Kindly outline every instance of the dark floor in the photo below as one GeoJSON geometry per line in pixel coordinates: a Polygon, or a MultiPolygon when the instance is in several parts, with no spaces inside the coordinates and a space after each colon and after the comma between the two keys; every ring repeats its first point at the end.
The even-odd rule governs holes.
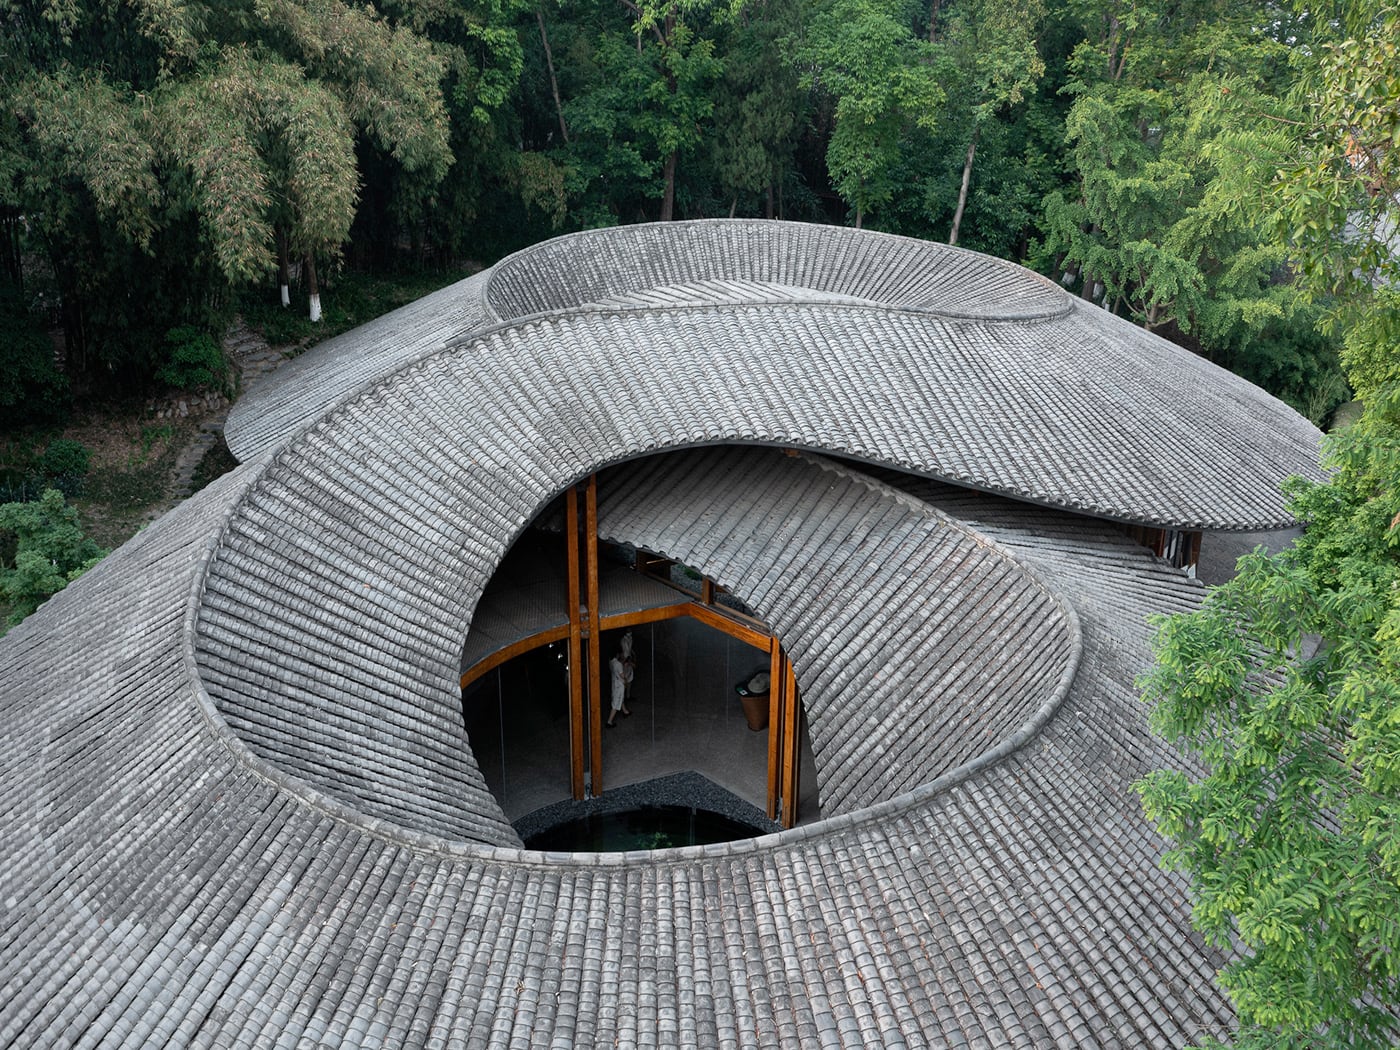
{"type": "MultiPolygon", "coordinates": [[[[686,617],[635,628],[636,672],[629,718],[618,717],[616,728],[603,731],[602,791],[677,772],[694,770],[759,808],[766,806],[768,731],[749,731],[734,686],[768,664],[768,655],[686,617]]],[[[515,820],[542,807],[569,798],[569,731],[564,644],[513,660],[469,689],[465,701],[469,737],[483,773],[509,819],[515,820]]],[[[798,823],[819,819],[815,769],[804,731],[798,823]]],[[[620,632],[608,632],[603,639],[604,656],[615,650],[620,632]]]]}

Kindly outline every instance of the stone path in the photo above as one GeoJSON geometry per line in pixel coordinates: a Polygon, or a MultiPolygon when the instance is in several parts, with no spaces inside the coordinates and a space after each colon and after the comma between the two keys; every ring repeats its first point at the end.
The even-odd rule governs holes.
{"type": "MultiPolygon", "coordinates": [[[[273,371],[288,359],[282,349],[271,346],[261,334],[251,329],[239,317],[224,335],[223,347],[238,370],[240,380],[239,393],[244,394],[267,373],[273,371]]],[[[192,494],[194,478],[200,464],[221,438],[231,404],[212,411],[201,420],[198,432],[177,458],[166,500],[153,516],[157,516],[192,494]]]]}

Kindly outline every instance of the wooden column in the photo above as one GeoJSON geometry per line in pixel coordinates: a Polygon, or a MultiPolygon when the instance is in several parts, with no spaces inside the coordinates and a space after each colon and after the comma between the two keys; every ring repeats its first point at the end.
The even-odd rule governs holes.
{"type": "Polygon", "coordinates": [[[567,597],[569,614],[568,653],[570,749],[571,790],[574,800],[585,799],[585,740],[582,639],[583,633],[580,596],[579,520],[577,493],[573,486],[566,492],[567,597]]]}
{"type": "Polygon", "coordinates": [[[783,658],[777,637],[770,640],[768,759],[767,796],[767,815],[770,820],[777,820],[780,811],[783,738],[782,726],[783,708],[782,700],[783,658]]]}
{"type": "Polygon", "coordinates": [[[1196,576],[1196,571],[1199,561],[1203,534],[1199,531],[1189,532],[1189,551],[1185,568],[1189,569],[1192,576],[1196,576]]]}
{"type": "Polygon", "coordinates": [[[800,712],[794,670],[790,660],[783,653],[783,741],[782,824],[787,829],[795,825],[798,814],[800,760],[798,749],[800,738],[800,712]]]}
{"type": "Polygon", "coordinates": [[[599,572],[597,530],[597,483],[595,474],[589,477],[586,490],[583,542],[586,580],[589,693],[589,722],[591,738],[591,783],[590,794],[595,797],[602,793],[601,771],[602,767],[602,709],[605,702],[602,683],[601,634],[599,600],[599,572]]]}

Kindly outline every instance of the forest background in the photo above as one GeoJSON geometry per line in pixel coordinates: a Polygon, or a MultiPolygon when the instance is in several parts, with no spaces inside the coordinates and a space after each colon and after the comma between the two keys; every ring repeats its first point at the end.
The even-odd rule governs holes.
{"type": "Polygon", "coordinates": [[[1018,261],[1253,380],[1322,424],[1348,395],[1333,341],[1316,330],[1317,306],[1298,294],[1267,212],[1259,149],[1239,137],[1281,128],[1301,62],[1330,25],[1271,3],[1224,0],[590,0],[384,0],[377,10],[331,0],[0,0],[0,409],[6,426],[57,422],[72,400],[225,381],[219,341],[236,310],[272,325],[281,284],[319,302],[322,286],[408,271],[457,273],[559,232],[617,223],[730,215],[845,223],[957,244],[1018,261]]]}

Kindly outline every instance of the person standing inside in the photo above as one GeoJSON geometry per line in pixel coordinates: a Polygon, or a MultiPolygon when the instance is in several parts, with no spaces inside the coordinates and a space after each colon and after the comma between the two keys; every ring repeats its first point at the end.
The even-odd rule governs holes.
{"type": "Polygon", "coordinates": [[[633,656],[633,642],[631,632],[627,631],[623,636],[618,650],[609,661],[611,685],[611,710],[604,727],[614,729],[616,718],[619,712],[625,717],[630,717],[632,711],[625,705],[631,690],[631,684],[634,678],[635,660],[633,656]]]}

